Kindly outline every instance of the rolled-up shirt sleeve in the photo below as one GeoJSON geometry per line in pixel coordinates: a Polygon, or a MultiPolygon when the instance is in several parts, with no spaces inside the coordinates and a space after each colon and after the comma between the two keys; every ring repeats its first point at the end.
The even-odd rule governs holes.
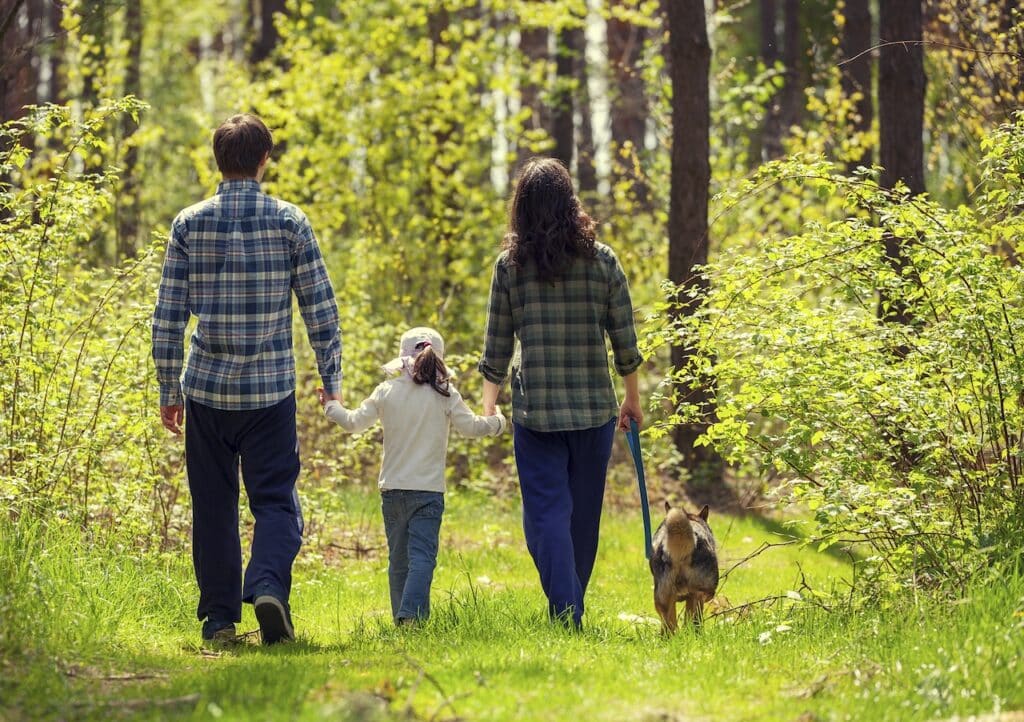
{"type": "Polygon", "coordinates": [[[189,318],[188,275],[189,265],[187,243],[184,224],[178,217],[172,226],[158,291],[157,300],[152,322],[152,350],[159,386],[160,406],[177,406],[184,404],[180,381],[184,356],[184,333],[189,318]]]}
{"type": "Polygon", "coordinates": [[[488,309],[485,341],[483,355],[478,365],[478,369],[487,380],[500,385],[506,379],[514,348],[514,333],[508,282],[508,272],[500,258],[494,263],[488,309]]]}
{"type": "Polygon", "coordinates": [[[342,345],[338,309],[332,285],[317,240],[307,219],[301,214],[295,221],[295,248],[293,254],[292,287],[298,299],[300,311],[306,327],[309,340],[315,354],[319,372],[325,391],[332,395],[340,395],[342,374],[341,369],[341,357],[342,345]]]}
{"type": "Polygon", "coordinates": [[[615,370],[619,375],[625,376],[637,370],[642,362],[636,335],[633,310],[627,279],[620,263],[616,257],[609,282],[608,305],[606,319],[606,330],[612,345],[615,370]]]}

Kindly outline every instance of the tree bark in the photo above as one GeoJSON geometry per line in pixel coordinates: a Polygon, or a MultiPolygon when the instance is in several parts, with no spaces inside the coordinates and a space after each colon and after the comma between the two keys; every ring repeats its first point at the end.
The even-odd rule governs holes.
{"type": "MultiPolygon", "coordinates": [[[[544,81],[539,83],[527,79],[520,88],[521,107],[530,109],[530,114],[525,123],[525,129],[534,130],[543,130],[550,135],[552,126],[550,111],[543,98],[543,92],[546,85],[544,81]]],[[[519,48],[525,63],[530,67],[547,62],[549,58],[549,30],[545,28],[522,28],[520,32],[519,48]]],[[[517,149],[518,166],[533,154],[526,144],[521,142],[517,149]]]]}
{"type": "Polygon", "coordinates": [[[592,113],[589,91],[589,69],[586,55],[587,45],[584,25],[569,30],[568,47],[572,54],[575,100],[574,105],[578,112],[579,123],[576,132],[575,154],[576,160],[576,175],[580,193],[596,193],[598,182],[594,158],[595,146],[593,134],[592,113]]]}
{"type": "MultiPolygon", "coordinates": [[[[122,190],[117,199],[117,242],[119,258],[134,256],[137,251],[139,220],[138,147],[133,138],[139,124],[129,115],[125,114],[121,120],[121,140],[125,147],[121,178],[122,190]]],[[[125,37],[128,44],[126,58],[124,93],[138,97],[142,96],[141,79],[141,59],[143,30],[141,0],[124,0],[125,24],[125,37]]]]}
{"type": "MultiPolygon", "coordinates": [[[[772,160],[782,155],[781,92],[775,92],[769,97],[765,111],[765,118],[761,144],[761,161],[772,160]]],[[[776,0],[761,0],[759,5],[760,15],[760,40],[762,60],[766,68],[773,69],[780,58],[778,38],[776,26],[777,20],[777,11],[776,0]]]]}
{"type": "MultiPolygon", "coordinates": [[[[924,101],[926,80],[923,61],[922,32],[922,0],[879,0],[880,43],[900,43],[879,48],[879,83],[878,92],[880,135],[880,161],[883,168],[880,181],[882,187],[892,189],[899,182],[904,183],[912,195],[925,193],[923,138],[924,101]]],[[[904,304],[891,302],[882,294],[879,309],[880,316],[887,321],[909,324],[910,316],[904,304]]],[[[901,272],[906,263],[900,239],[888,235],[885,239],[886,256],[897,271],[901,272]]]]}
{"type": "Polygon", "coordinates": [[[782,138],[788,134],[791,127],[799,122],[803,106],[803,75],[801,67],[802,51],[802,41],[799,12],[800,8],[800,0],[784,0],[784,8],[783,62],[785,66],[785,83],[781,95],[781,106],[782,138]]]}
{"type": "Polygon", "coordinates": [[[286,12],[286,0],[250,0],[250,15],[254,37],[250,54],[251,63],[259,63],[271,55],[279,40],[279,35],[274,22],[274,14],[286,12]]]}
{"type": "MultiPolygon", "coordinates": [[[[701,302],[692,300],[687,291],[707,289],[706,279],[694,272],[694,266],[705,264],[708,258],[708,224],[707,217],[710,176],[709,149],[710,102],[709,93],[709,76],[711,51],[707,34],[704,0],[674,0],[668,3],[669,40],[671,57],[672,115],[671,183],[669,217],[669,279],[680,287],[678,314],[693,314],[701,302]]],[[[706,387],[693,388],[683,385],[676,389],[680,400],[699,405],[704,421],[679,425],[674,432],[674,441],[692,475],[700,479],[721,480],[722,460],[710,446],[696,446],[697,438],[705,432],[714,414],[712,391],[706,387]]],[[[684,368],[693,354],[693,348],[674,345],[671,352],[673,368],[684,368]]]]}
{"type": "MultiPolygon", "coordinates": [[[[842,68],[842,86],[844,94],[848,98],[860,93],[854,107],[857,116],[853,125],[855,131],[862,133],[870,130],[873,121],[872,69],[870,56],[866,51],[871,47],[872,23],[869,0],[845,0],[843,35],[841,41],[841,53],[845,62],[842,68]]],[[[873,153],[871,148],[866,148],[860,156],[851,159],[848,163],[848,171],[851,172],[860,165],[870,166],[873,161],[873,153]]]]}
{"type": "Polygon", "coordinates": [[[568,168],[572,167],[574,143],[574,125],[573,118],[575,109],[573,88],[574,84],[574,53],[572,49],[572,29],[563,29],[558,32],[556,50],[556,68],[555,87],[552,96],[552,137],[554,144],[552,155],[563,163],[568,168]]]}
{"type": "Polygon", "coordinates": [[[0,11],[0,80],[0,110],[3,122],[19,118],[24,115],[23,107],[35,102],[36,75],[33,68],[30,8],[24,0],[15,0],[5,3],[0,11]]]}
{"type": "MultiPolygon", "coordinates": [[[[637,203],[644,209],[649,208],[649,192],[643,172],[637,172],[642,166],[642,156],[645,146],[648,109],[644,83],[640,68],[641,55],[645,38],[644,29],[612,16],[607,22],[606,33],[611,80],[610,89],[610,112],[612,151],[612,179],[615,184],[625,180],[631,183],[637,203]]],[[[621,5],[623,0],[612,0],[612,5],[621,5]]]]}

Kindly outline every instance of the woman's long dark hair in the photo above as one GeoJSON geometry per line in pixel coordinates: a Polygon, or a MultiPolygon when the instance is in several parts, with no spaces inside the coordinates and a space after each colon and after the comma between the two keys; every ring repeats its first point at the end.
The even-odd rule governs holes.
{"type": "Polygon", "coordinates": [[[533,158],[521,168],[509,209],[509,227],[504,239],[503,248],[507,249],[510,265],[520,268],[532,260],[542,281],[558,280],[577,257],[595,258],[595,222],[583,209],[575,193],[568,171],[558,160],[551,158],[533,158]]]}
{"type": "Polygon", "coordinates": [[[412,371],[412,379],[417,385],[428,384],[438,393],[446,397],[450,397],[449,382],[449,376],[447,368],[443,361],[438,357],[430,345],[426,344],[414,359],[412,371]]]}

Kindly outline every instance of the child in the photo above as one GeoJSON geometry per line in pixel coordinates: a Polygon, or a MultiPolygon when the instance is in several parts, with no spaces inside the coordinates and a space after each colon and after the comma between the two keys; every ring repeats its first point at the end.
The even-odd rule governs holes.
{"type": "MultiPolygon", "coordinates": [[[[382,494],[382,510],[389,550],[389,583],[393,618],[398,626],[429,617],[429,593],[437,555],[439,531],[444,505],[446,450],[450,423],[462,435],[473,437],[502,434],[507,422],[499,409],[494,416],[478,416],[472,413],[450,381],[448,371],[443,361],[444,341],[435,330],[418,326],[401,335],[399,356],[384,366],[384,371],[400,374],[384,382],[354,411],[346,409],[336,400],[328,401],[324,407],[326,416],[349,432],[364,431],[380,418],[384,434],[382,459],[378,485],[382,494]]],[[[324,397],[322,388],[318,394],[323,405],[324,397]]]]}

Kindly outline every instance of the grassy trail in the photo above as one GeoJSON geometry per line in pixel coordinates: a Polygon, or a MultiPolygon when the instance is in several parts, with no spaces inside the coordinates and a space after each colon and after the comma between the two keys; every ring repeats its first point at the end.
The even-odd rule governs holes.
{"type": "MultiPolygon", "coordinates": [[[[7,525],[0,529],[0,720],[49,719],[393,720],[925,720],[1024,707],[1024,582],[1017,578],[979,585],[955,606],[908,600],[900,609],[825,610],[791,600],[710,619],[703,633],[661,637],[655,620],[638,512],[632,510],[607,512],[582,635],[548,625],[536,575],[524,546],[517,507],[464,492],[449,493],[430,624],[418,629],[396,630],[389,621],[383,537],[376,494],[354,491],[342,498],[348,529],[319,530],[319,543],[301,553],[292,599],[299,642],[266,650],[254,644],[224,654],[202,650],[193,611],[196,596],[187,550],[141,558],[121,549],[78,546],[79,534],[7,525]]],[[[847,579],[851,569],[840,557],[793,545],[769,549],[732,572],[721,588],[722,604],[734,607],[772,595],[811,596],[847,579]]],[[[777,527],[769,522],[712,515],[724,570],[766,542],[782,541],[777,527]]],[[[257,628],[249,608],[240,630],[257,628]]]]}

